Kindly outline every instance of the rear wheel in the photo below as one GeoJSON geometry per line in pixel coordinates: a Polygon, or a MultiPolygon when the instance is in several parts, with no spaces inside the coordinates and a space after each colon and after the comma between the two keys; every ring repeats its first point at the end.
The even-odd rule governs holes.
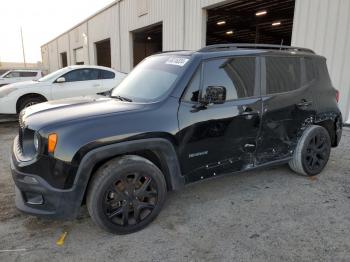
{"type": "Polygon", "coordinates": [[[299,141],[294,153],[293,158],[289,163],[290,168],[294,171],[300,174],[311,176],[317,175],[323,170],[327,163],[329,159],[331,148],[331,141],[328,133],[326,129],[320,126],[309,126],[304,132],[302,136],[299,141]]]}
{"type": "Polygon", "coordinates": [[[89,185],[87,196],[87,207],[91,217],[94,222],[103,229],[116,234],[128,234],[142,229],[152,222],[160,212],[166,197],[166,183],[162,172],[151,162],[144,158],[136,156],[124,156],[112,160],[104,164],[94,175],[89,185]]]}

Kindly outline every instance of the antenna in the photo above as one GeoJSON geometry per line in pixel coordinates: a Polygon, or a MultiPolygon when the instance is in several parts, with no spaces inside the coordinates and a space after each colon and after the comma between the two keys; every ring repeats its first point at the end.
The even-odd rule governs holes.
{"type": "Polygon", "coordinates": [[[21,38],[22,46],[23,58],[24,64],[25,69],[26,67],[26,63],[25,54],[24,43],[23,38],[22,27],[20,27],[21,38]]]}

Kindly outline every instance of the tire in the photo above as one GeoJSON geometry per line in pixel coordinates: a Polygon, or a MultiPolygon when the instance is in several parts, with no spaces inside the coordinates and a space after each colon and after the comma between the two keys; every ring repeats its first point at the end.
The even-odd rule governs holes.
{"type": "Polygon", "coordinates": [[[111,160],[101,166],[93,176],[88,186],[87,199],[87,205],[88,211],[94,223],[105,230],[115,234],[129,234],[141,230],[151,223],[158,215],[165,201],[167,189],[164,176],[157,166],[148,160],[138,156],[125,155],[111,160]]]}
{"type": "Polygon", "coordinates": [[[327,163],[329,159],[331,148],[331,142],[330,137],[327,130],[323,127],[314,125],[309,127],[305,130],[298,143],[293,155],[293,159],[289,163],[290,168],[297,173],[302,175],[313,176],[318,175],[323,170],[327,163]]]}
{"type": "Polygon", "coordinates": [[[23,109],[33,105],[41,103],[47,101],[43,98],[39,97],[25,97],[21,99],[18,104],[18,113],[20,113],[23,109]]]}

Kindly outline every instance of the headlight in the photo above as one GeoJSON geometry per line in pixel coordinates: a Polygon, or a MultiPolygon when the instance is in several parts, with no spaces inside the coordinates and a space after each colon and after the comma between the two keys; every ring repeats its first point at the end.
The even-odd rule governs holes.
{"type": "Polygon", "coordinates": [[[40,138],[38,133],[36,132],[34,135],[34,141],[33,141],[36,152],[38,152],[39,146],[39,140],[40,138]]]}

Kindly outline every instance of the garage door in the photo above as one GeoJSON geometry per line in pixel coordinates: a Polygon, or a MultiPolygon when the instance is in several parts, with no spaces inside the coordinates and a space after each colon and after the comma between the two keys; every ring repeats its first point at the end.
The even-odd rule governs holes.
{"type": "Polygon", "coordinates": [[[83,65],[84,63],[84,55],[83,48],[77,48],[79,49],[75,49],[75,63],[78,65],[83,65]]]}

